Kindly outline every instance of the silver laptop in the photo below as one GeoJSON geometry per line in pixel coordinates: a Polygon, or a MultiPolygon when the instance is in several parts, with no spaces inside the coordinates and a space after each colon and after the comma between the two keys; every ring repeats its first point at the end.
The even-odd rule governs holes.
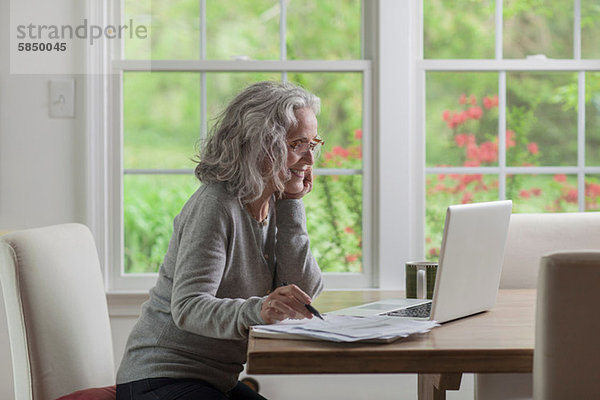
{"type": "Polygon", "coordinates": [[[334,311],[327,314],[364,316],[371,315],[391,315],[410,318],[434,320],[441,323],[488,310],[495,305],[501,274],[504,252],[512,206],[512,200],[449,206],[447,210],[438,268],[432,300],[414,299],[388,299],[334,311]]]}

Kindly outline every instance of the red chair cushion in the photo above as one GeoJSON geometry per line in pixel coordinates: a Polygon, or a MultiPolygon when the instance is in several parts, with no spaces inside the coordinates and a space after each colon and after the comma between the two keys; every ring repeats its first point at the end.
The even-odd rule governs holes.
{"type": "Polygon", "coordinates": [[[94,388],[86,389],[77,391],[67,395],[61,397],[55,400],[116,400],[116,386],[107,386],[109,387],[94,388]]]}

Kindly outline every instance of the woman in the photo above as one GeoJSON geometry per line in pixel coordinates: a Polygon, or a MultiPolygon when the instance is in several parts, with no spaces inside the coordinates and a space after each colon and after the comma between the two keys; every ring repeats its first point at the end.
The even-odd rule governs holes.
{"type": "Polygon", "coordinates": [[[312,190],[313,151],[323,142],[317,137],[317,119],[320,103],[319,99],[301,88],[288,83],[262,82],[248,87],[233,100],[222,114],[200,154],[196,175],[203,184],[190,198],[174,221],[174,231],[155,286],[150,292],[150,299],[143,305],[140,318],[130,335],[117,377],[117,399],[263,399],[237,380],[246,360],[248,330],[252,325],[276,322],[288,318],[313,318],[305,306],[323,289],[320,270],[310,251],[302,198],[312,190]]]}

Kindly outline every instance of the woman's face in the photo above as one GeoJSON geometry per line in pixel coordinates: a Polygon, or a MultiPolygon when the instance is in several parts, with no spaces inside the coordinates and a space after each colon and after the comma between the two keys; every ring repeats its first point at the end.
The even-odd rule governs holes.
{"type": "MultiPolygon", "coordinates": [[[[304,187],[305,172],[311,169],[314,162],[314,157],[312,151],[308,150],[303,154],[296,154],[288,145],[287,165],[291,174],[291,179],[285,185],[285,191],[292,194],[301,192],[304,187]]],[[[287,136],[287,142],[290,144],[301,142],[302,143],[309,143],[317,137],[317,119],[311,108],[301,108],[294,111],[298,121],[298,125],[289,129],[287,136]]]]}

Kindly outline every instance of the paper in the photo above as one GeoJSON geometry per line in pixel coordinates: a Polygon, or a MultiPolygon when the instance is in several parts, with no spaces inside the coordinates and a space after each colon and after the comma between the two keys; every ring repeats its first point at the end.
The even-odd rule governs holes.
{"type": "Polygon", "coordinates": [[[269,325],[259,325],[252,328],[255,333],[271,333],[270,337],[277,337],[276,334],[281,334],[282,338],[287,334],[305,336],[315,339],[338,342],[375,341],[389,341],[418,333],[424,333],[439,325],[437,322],[385,316],[376,316],[362,317],[338,315],[325,315],[323,320],[316,318],[300,320],[286,320],[280,323],[269,325]]]}

